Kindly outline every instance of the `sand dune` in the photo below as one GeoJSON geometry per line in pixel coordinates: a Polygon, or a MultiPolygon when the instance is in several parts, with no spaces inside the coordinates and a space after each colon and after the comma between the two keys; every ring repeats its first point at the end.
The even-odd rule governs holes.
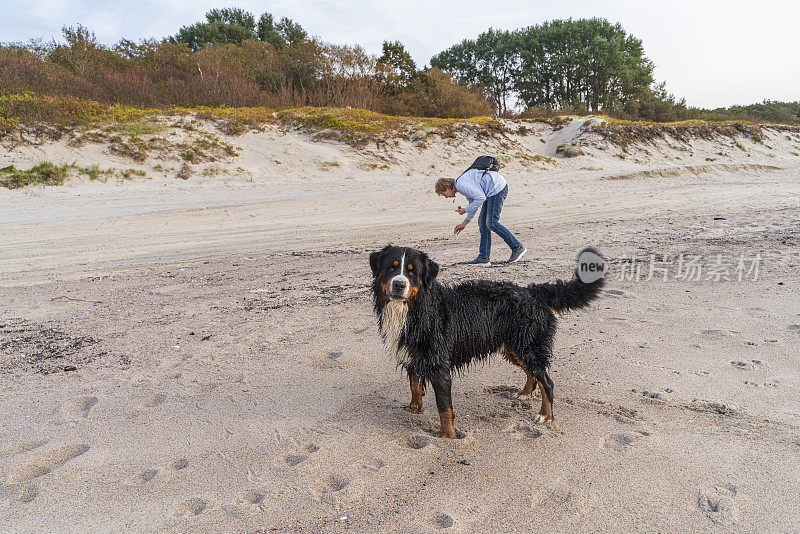
{"type": "MultiPolygon", "coordinates": [[[[239,157],[195,166],[189,181],[153,169],[176,164],[154,158],[137,165],[94,144],[71,148],[65,140],[0,153],[0,165],[28,166],[41,160],[144,169],[149,177],[103,183],[73,178],[65,186],[0,192],[0,530],[14,532],[223,532],[529,532],[795,532],[800,521],[800,374],[800,254],[800,148],[800,134],[767,129],[761,144],[743,137],[683,142],[670,137],[621,149],[586,129],[582,118],[561,128],[530,122],[528,131],[494,139],[442,138],[417,147],[411,140],[360,149],[276,129],[225,139],[241,148],[239,157]],[[421,247],[442,265],[440,280],[453,282],[476,276],[524,283],[570,277],[576,250],[593,243],[613,262],[609,285],[595,306],[560,319],[553,366],[555,422],[533,424],[538,400],[513,398],[524,381],[520,371],[501,360],[471,370],[453,382],[458,441],[435,438],[438,419],[430,392],[421,415],[407,413],[408,381],[383,353],[370,303],[367,253],[389,242],[421,247]],[[453,237],[454,205],[431,192],[434,179],[459,172],[480,151],[506,155],[504,170],[511,188],[502,219],[531,250],[523,262],[474,272],[464,265],[477,249],[477,227],[453,237]],[[677,262],[650,274],[652,263],[698,255],[707,269],[719,255],[760,259],[758,276],[676,279],[677,262]],[[563,158],[558,148],[580,144],[583,156],[563,158]]],[[[505,260],[507,249],[495,239],[492,260],[505,260]]]]}

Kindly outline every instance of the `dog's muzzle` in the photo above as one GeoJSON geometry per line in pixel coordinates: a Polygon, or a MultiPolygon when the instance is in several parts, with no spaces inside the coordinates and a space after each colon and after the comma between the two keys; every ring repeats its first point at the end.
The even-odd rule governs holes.
{"type": "Polygon", "coordinates": [[[389,289],[389,298],[396,300],[405,300],[408,296],[410,284],[408,280],[405,276],[396,276],[391,281],[389,289]]]}

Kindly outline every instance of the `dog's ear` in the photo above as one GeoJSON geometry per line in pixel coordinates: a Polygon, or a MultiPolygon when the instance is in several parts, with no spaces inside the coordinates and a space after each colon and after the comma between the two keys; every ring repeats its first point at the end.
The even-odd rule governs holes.
{"type": "Polygon", "coordinates": [[[423,278],[424,283],[425,287],[429,287],[433,282],[437,276],[439,271],[439,266],[437,263],[425,256],[424,261],[425,270],[423,278]]]}
{"type": "Polygon", "coordinates": [[[390,249],[392,245],[387,245],[383,249],[371,253],[369,259],[370,265],[373,275],[373,277],[377,276],[382,261],[386,254],[390,249]]]}

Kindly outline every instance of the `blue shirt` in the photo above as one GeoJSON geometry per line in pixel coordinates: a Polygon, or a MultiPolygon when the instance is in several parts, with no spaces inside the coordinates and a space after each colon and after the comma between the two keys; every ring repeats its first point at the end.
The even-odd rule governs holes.
{"type": "Polygon", "coordinates": [[[489,197],[501,192],[506,187],[507,183],[503,176],[495,171],[485,171],[477,169],[470,169],[457,178],[455,182],[456,190],[467,198],[469,204],[466,209],[466,220],[471,220],[484,201],[489,197]]]}

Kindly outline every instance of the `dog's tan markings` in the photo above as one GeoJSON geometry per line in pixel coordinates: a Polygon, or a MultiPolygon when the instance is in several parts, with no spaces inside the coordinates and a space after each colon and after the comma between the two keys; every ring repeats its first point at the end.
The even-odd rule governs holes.
{"type": "Polygon", "coordinates": [[[521,399],[524,398],[529,398],[532,394],[533,390],[536,385],[536,381],[526,370],[527,378],[526,382],[523,388],[519,392],[515,394],[515,398],[521,399]]]}
{"type": "Polygon", "coordinates": [[[504,358],[511,363],[521,368],[525,372],[527,379],[525,385],[520,391],[513,395],[514,398],[521,399],[530,397],[536,384],[535,379],[530,374],[522,361],[518,359],[514,353],[510,351],[506,351],[504,346],[501,346],[500,352],[502,353],[504,358]]]}
{"type": "Polygon", "coordinates": [[[410,286],[409,288],[408,297],[405,299],[408,301],[413,300],[413,298],[415,298],[419,291],[419,287],[415,286],[410,286]]]}
{"type": "Polygon", "coordinates": [[[384,296],[388,298],[388,297],[390,290],[390,281],[386,281],[388,282],[381,283],[381,288],[384,296]]]}
{"type": "Polygon", "coordinates": [[[407,270],[412,271],[413,269],[413,264],[409,263],[407,267],[407,270]]]}
{"type": "Polygon", "coordinates": [[[541,395],[542,395],[542,405],[535,422],[548,422],[552,420],[552,407],[551,402],[547,395],[546,391],[542,383],[534,379],[538,383],[541,395]]]}
{"type": "Polygon", "coordinates": [[[553,314],[559,316],[559,317],[563,317],[564,312],[561,310],[557,310],[551,307],[549,307],[549,308],[553,314]]]}
{"type": "Polygon", "coordinates": [[[439,412],[440,420],[440,430],[438,434],[438,437],[453,439],[457,437],[454,427],[454,413],[451,407],[446,410],[439,412]]]}
{"type": "Polygon", "coordinates": [[[394,260],[393,262],[393,266],[395,266],[395,267],[399,265],[399,261],[398,260],[394,260]]]}
{"type": "Polygon", "coordinates": [[[425,393],[420,378],[415,376],[410,383],[412,397],[408,409],[411,413],[421,413],[423,406],[422,398],[425,393]]]}

